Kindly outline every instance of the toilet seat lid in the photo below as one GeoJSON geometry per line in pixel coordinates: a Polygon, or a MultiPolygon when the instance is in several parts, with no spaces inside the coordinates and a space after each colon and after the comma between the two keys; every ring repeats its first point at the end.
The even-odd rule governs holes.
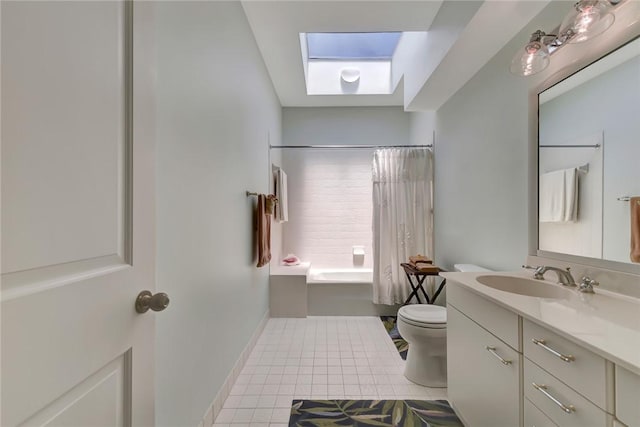
{"type": "Polygon", "coordinates": [[[441,325],[446,324],[447,318],[445,307],[429,304],[416,304],[414,305],[409,305],[401,307],[398,312],[398,316],[412,323],[416,323],[428,325],[441,325]]]}

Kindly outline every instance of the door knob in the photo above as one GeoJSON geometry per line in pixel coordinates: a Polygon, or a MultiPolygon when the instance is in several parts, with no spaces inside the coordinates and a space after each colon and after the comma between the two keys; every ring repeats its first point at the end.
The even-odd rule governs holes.
{"type": "Polygon", "coordinates": [[[135,308],[138,313],[145,313],[150,309],[154,311],[161,311],[168,307],[170,301],[168,295],[165,293],[160,293],[152,294],[150,291],[146,290],[141,292],[140,292],[136,299],[135,304],[135,308]]]}

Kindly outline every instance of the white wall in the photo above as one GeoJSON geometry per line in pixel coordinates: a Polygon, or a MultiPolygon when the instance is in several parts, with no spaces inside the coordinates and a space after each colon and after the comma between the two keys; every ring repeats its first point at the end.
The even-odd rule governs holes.
{"type": "Polygon", "coordinates": [[[171,306],[157,317],[157,381],[156,424],[160,426],[197,426],[268,308],[268,268],[256,269],[253,244],[255,198],[247,198],[244,191],[269,192],[268,133],[273,144],[281,143],[281,108],[239,2],[158,2],[157,7],[158,84],[157,99],[158,146],[157,163],[157,262],[158,290],[167,292],[171,299],[171,306]]]}
{"type": "Polygon", "coordinates": [[[394,92],[395,87],[391,85],[391,60],[365,60],[361,61],[331,60],[307,60],[307,68],[306,73],[307,95],[330,95],[355,94],[359,95],[390,94],[394,92]],[[348,68],[357,69],[360,74],[357,82],[349,83],[344,82],[341,77],[343,70],[348,68]]]}
{"type": "Polygon", "coordinates": [[[528,200],[527,188],[528,166],[527,82],[509,74],[508,65],[514,48],[502,51],[495,57],[458,92],[438,110],[436,118],[435,181],[434,221],[436,262],[441,268],[452,269],[454,263],[471,263],[494,269],[512,270],[521,265],[527,254],[528,200]]]}
{"type": "Polygon", "coordinates": [[[440,267],[452,269],[454,263],[472,263],[493,269],[512,270],[520,266],[528,253],[528,191],[529,90],[539,84],[545,76],[538,75],[528,79],[509,74],[509,64],[514,54],[536,28],[552,28],[561,20],[566,8],[560,2],[546,8],[532,23],[509,43],[459,91],[438,110],[436,120],[435,189],[435,237],[436,259],[440,267]]]}
{"type": "Polygon", "coordinates": [[[436,112],[435,184],[435,237],[436,259],[441,267],[452,268],[454,263],[463,262],[475,263],[493,269],[516,269],[523,263],[530,249],[535,250],[538,236],[534,234],[536,214],[537,168],[530,168],[530,163],[536,163],[537,93],[545,81],[555,81],[569,72],[587,64],[619,44],[638,28],[621,19],[619,30],[612,30],[590,42],[565,46],[554,55],[548,70],[526,79],[509,74],[509,65],[514,53],[525,44],[531,33],[540,28],[549,31],[559,24],[571,4],[567,2],[552,2],[497,54],[459,91],[436,112]]]}
{"type": "MultiPolygon", "coordinates": [[[[316,149],[290,149],[282,151],[283,167],[288,174],[289,196],[289,222],[284,225],[284,252],[297,254],[302,260],[311,262],[314,267],[372,267],[372,243],[371,162],[373,149],[340,150],[316,149]],[[353,264],[352,245],[365,245],[365,256],[364,265],[353,264]]],[[[288,145],[402,145],[410,143],[409,115],[399,107],[377,107],[369,108],[283,108],[283,144],[288,145]]]]}
{"type": "Polygon", "coordinates": [[[400,74],[399,70],[404,71],[404,103],[406,108],[420,91],[426,80],[433,72],[455,42],[459,35],[481,6],[483,2],[473,1],[455,1],[453,2],[443,2],[428,32],[409,32],[404,34],[399,43],[394,56],[394,62],[392,74],[395,78],[400,74]]]}
{"type": "Polygon", "coordinates": [[[433,149],[436,149],[434,142],[435,120],[436,117],[435,112],[412,112],[410,115],[410,144],[415,145],[423,145],[434,144],[433,149]]]}

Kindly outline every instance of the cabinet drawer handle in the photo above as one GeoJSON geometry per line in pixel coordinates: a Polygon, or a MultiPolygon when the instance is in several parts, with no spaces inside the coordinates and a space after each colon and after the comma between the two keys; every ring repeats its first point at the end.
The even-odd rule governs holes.
{"type": "Polygon", "coordinates": [[[574,405],[565,405],[562,403],[548,392],[547,391],[547,386],[543,384],[539,385],[540,384],[532,383],[533,387],[539,391],[549,399],[557,405],[566,413],[570,414],[576,411],[574,405]]]}
{"type": "Polygon", "coordinates": [[[487,346],[485,346],[485,349],[488,351],[494,356],[501,361],[504,365],[508,365],[512,364],[512,361],[510,360],[506,360],[499,355],[497,354],[496,349],[495,347],[487,346]]]}
{"type": "Polygon", "coordinates": [[[536,338],[532,339],[532,341],[535,345],[539,346],[551,353],[562,360],[569,363],[575,360],[575,357],[571,355],[564,355],[560,353],[552,348],[546,345],[546,341],[541,339],[535,339],[536,338]]]}

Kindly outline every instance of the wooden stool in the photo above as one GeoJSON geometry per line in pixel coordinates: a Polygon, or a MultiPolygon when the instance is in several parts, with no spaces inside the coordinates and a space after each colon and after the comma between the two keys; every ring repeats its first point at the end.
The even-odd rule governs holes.
{"type": "Polygon", "coordinates": [[[408,263],[401,263],[401,265],[404,269],[410,285],[412,287],[412,291],[403,305],[407,305],[414,296],[421,305],[422,303],[418,292],[421,291],[425,299],[427,304],[433,304],[443,289],[447,279],[443,279],[434,294],[431,300],[423,287],[424,282],[428,276],[439,276],[439,272],[443,271],[434,265],[434,269],[429,271],[421,271],[412,264],[408,263]]]}

